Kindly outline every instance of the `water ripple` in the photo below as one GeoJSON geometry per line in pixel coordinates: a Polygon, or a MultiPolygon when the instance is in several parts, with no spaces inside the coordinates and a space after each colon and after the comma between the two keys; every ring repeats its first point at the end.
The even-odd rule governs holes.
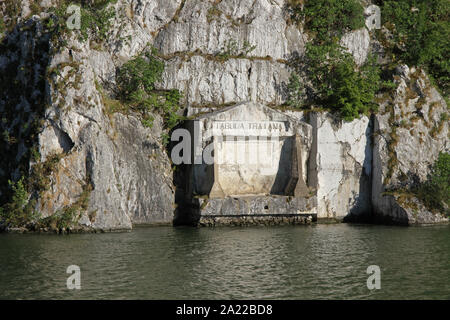
{"type": "Polygon", "coordinates": [[[200,229],[163,227],[139,228],[127,233],[91,234],[63,236],[49,235],[0,235],[0,299],[7,299],[370,299],[450,299],[450,226],[440,226],[421,228],[409,228],[339,224],[290,227],[265,227],[200,229]],[[66,267],[72,264],[79,265],[82,272],[82,290],[71,291],[66,288],[66,267]],[[367,277],[366,270],[369,265],[379,265],[381,269],[382,286],[381,290],[368,291],[366,284],[367,277]]]}

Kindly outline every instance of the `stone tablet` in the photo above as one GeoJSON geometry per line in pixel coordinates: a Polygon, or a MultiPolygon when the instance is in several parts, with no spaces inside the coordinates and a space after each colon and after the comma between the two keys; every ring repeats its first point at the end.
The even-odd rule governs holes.
{"type": "MultiPolygon", "coordinates": [[[[247,102],[206,114],[189,121],[186,127],[191,132],[193,163],[186,166],[186,173],[186,201],[196,207],[196,199],[215,199],[214,206],[224,208],[223,204],[217,203],[228,198],[259,199],[258,202],[264,202],[264,197],[283,197],[308,198],[312,196],[307,184],[309,156],[312,143],[312,127],[308,124],[288,116],[276,110],[254,102],[247,102]]],[[[301,208],[293,205],[278,207],[276,215],[293,215],[307,212],[315,214],[315,197],[313,201],[297,201],[301,208]]],[[[266,214],[274,214],[274,210],[264,209],[255,209],[254,204],[240,214],[245,215],[266,214]]],[[[203,201],[204,213],[210,215],[214,210],[203,201]]],[[[219,216],[228,215],[216,211],[219,216]]],[[[248,203],[256,203],[253,199],[248,203]]]]}

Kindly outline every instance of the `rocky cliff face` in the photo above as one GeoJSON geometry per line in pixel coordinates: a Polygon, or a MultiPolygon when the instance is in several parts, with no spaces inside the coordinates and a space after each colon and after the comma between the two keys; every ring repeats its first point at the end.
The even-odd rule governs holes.
{"type": "Polygon", "coordinates": [[[158,32],[154,44],[167,59],[167,66],[161,88],[176,88],[185,93],[186,102],[189,107],[215,106],[246,101],[254,101],[276,106],[284,101],[283,88],[288,82],[289,72],[286,61],[294,54],[302,54],[304,50],[305,37],[295,26],[288,26],[285,19],[286,15],[283,1],[233,1],[183,1],[179,9],[177,18],[158,32]],[[216,55],[223,54],[223,59],[216,55]]]}
{"type": "Polygon", "coordinates": [[[381,97],[380,112],[375,116],[374,133],[372,192],[372,202],[375,215],[380,220],[403,224],[430,223],[449,221],[442,214],[432,214],[412,195],[398,190],[408,189],[426,181],[431,167],[436,160],[440,152],[449,152],[449,129],[447,104],[430,82],[423,70],[408,67],[404,65],[398,67],[395,79],[398,84],[397,90],[391,96],[381,97]]]}
{"type": "MultiPolygon", "coordinates": [[[[63,214],[74,207],[78,209],[78,203],[83,194],[89,193],[88,203],[78,216],[77,221],[83,227],[106,230],[115,229],[130,229],[133,223],[171,223],[174,209],[172,171],[168,157],[161,141],[161,120],[158,116],[152,129],[144,127],[136,114],[113,113],[109,110],[107,90],[114,87],[116,67],[139,51],[152,39],[151,32],[140,27],[137,21],[123,17],[127,27],[123,28],[115,27],[110,32],[133,32],[137,39],[131,43],[118,40],[119,35],[113,36],[102,46],[92,47],[96,44],[91,41],[81,41],[74,35],[68,37],[64,46],[60,47],[47,31],[41,18],[36,15],[24,23],[19,23],[13,31],[4,35],[0,67],[2,74],[2,83],[6,88],[2,91],[0,109],[3,115],[2,132],[6,132],[15,140],[2,143],[2,154],[9,154],[2,166],[2,185],[9,179],[17,180],[21,174],[29,174],[39,180],[38,190],[30,197],[37,200],[36,207],[42,218],[63,214]],[[20,86],[23,92],[14,90],[14,86],[20,86]],[[13,101],[8,98],[15,94],[13,101]],[[55,155],[59,155],[56,162],[55,155]]],[[[118,17],[130,6],[123,3],[116,3],[118,17]]],[[[142,13],[141,19],[146,19],[145,10],[134,8],[142,13]]]]}
{"type": "MultiPolygon", "coordinates": [[[[78,225],[95,229],[127,229],[137,223],[172,223],[174,211],[174,194],[173,177],[170,161],[160,138],[163,131],[162,119],[157,115],[153,128],[143,127],[137,114],[113,112],[117,68],[150,45],[156,47],[165,63],[165,70],[157,89],[179,89],[184,95],[185,114],[190,115],[239,102],[254,101],[275,107],[286,101],[286,87],[290,73],[289,60],[294,57],[302,59],[308,37],[299,27],[289,23],[284,0],[243,1],[239,0],[205,1],[183,0],[120,0],[111,5],[116,17],[103,42],[93,39],[81,40],[76,33],[69,33],[58,39],[48,30],[47,19],[50,9],[58,5],[58,1],[47,0],[40,3],[39,9],[33,9],[34,1],[22,1],[18,25],[12,30],[3,32],[0,53],[0,103],[2,140],[0,147],[3,158],[0,162],[1,197],[6,198],[8,179],[16,181],[22,174],[34,177],[30,198],[36,201],[35,206],[43,218],[60,214],[74,207],[80,211],[78,225]],[[80,201],[87,195],[88,203],[80,207],[80,201]]],[[[307,120],[313,125],[316,136],[317,177],[308,177],[317,180],[320,217],[342,218],[350,212],[356,215],[370,212],[372,203],[377,215],[402,223],[435,222],[443,219],[423,210],[406,208],[394,195],[386,197],[381,194],[390,188],[409,184],[426,178],[430,165],[440,151],[448,150],[448,122],[441,120],[448,107],[422,72],[399,68],[398,88],[394,97],[380,99],[381,110],[372,123],[367,116],[346,124],[327,114],[308,115],[307,120]]],[[[353,55],[358,65],[363,64],[373,45],[369,31],[362,29],[345,35],[341,42],[353,55]]]]}
{"type": "Polygon", "coordinates": [[[343,122],[329,113],[317,113],[311,116],[311,123],[315,129],[315,138],[317,149],[315,159],[317,176],[318,218],[331,218],[340,220],[349,214],[358,216],[366,214],[371,211],[370,203],[371,185],[370,187],[371,175],[372,152],[371,143],[372,125],[370,120],[365,116],[350,122],[343,122]]]}

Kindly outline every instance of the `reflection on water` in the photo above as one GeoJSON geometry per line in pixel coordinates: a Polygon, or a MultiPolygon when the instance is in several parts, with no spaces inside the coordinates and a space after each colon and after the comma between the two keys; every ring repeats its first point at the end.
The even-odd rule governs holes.
{"type": "Polygon", "coordinates": [[[7,299],[195,299],[413,299],[450,299],[450,226],[418,227],[395,227],[339,224],[289,227],[266,227],[200,229],[163,227],[139,228],[127,233],[95,234],[85,234],[64,236],[50,235],[24,235],[0,234],[0,298],[7,299]],[[66,286],[66,268],[73,264],[81,266],[81,290],[68,290],[66,286]],[[366,284],[367,277],[366,270],[369,265],[378,265],[381,269],[381,290],[368,290],[366,284]]]}

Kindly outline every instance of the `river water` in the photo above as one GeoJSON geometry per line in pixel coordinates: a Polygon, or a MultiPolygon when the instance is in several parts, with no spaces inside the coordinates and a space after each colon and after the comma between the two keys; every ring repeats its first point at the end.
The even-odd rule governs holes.
{"type": "Polygon", "coordinates": [[[341,224],[323,225],[308,226],[260,227],[234,228],[230,227],[210,228],[137,227],[132,232],[97,234],[50,235],[39,234],[0,234],[0,299],[356,299],[450,299],[450,226],[414,227],[397,227],[341,224]],[[78,265],[81,270],[81,290],[68,290],[66,284],[68,265],[78,265]],[[367,285],[367,267],[375,264],[381,269],[381,289],[368,290],[367,285]]]}

